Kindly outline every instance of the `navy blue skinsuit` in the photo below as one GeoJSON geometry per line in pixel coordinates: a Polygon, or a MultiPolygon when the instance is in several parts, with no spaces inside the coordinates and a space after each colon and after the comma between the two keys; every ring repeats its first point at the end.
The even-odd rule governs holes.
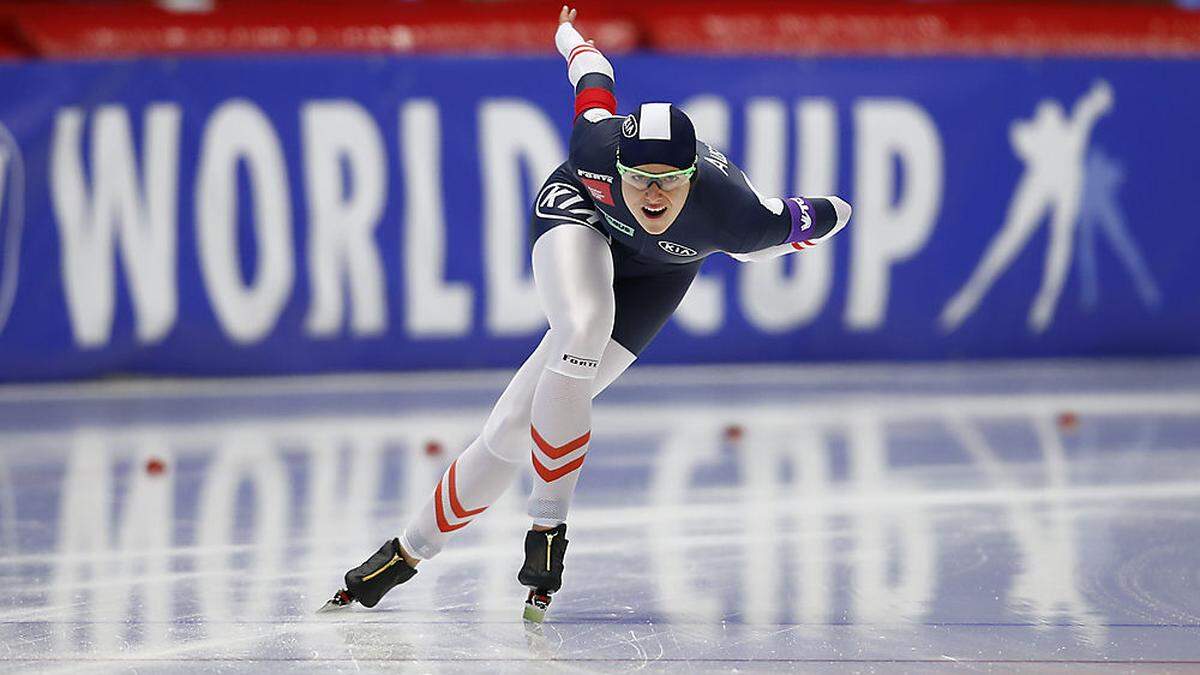
{"type": "MultiPolygon", "coordinates": [[[[532,213],[532,242],[551,228],[568,222],[594,227],[609,240],[613,257],[616,312],[612,338],[635,355],[640,354],[670,317],[685,294],[705,257],[716,252],[747,253],[786,243],[793,227],[787,208],[777,214],[763,204],[741,171],[722,154],[702,141],[697,143],[698,169],[683,209],[664,234],[652,235],[643,230],[623,201],[615,154],[624,117],[614,116],[593,122],[580,115],[571,134],[569,159],[550,175],[539,192],[532,213]]],[[[836,224],[836,212],[826,199],[811,199],[814,225],[811,237],[821,237],[836,224]]]]}

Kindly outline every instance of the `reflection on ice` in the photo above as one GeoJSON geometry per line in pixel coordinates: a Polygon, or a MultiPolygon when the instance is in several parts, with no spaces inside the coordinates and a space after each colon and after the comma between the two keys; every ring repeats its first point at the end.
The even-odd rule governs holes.
{"type": "Polygon", "coordinates": [[[377,413],[342,412],[197,421],[144,419],[13,432],[0,455],[0,570],[4,583],[0,633],[7,659],[305,659],[454,660],[467,654],[502,661],[544,657],[647,662],[662,659],[782,659],[1142,658],[1200,658],[1198,641],[1180,638],[1200,622],[1200,590],[1153,577],[1144,565],[1174,565],[1200,556],[1200,394],[1093,394],[1024,396],[1001,394],[884,396],[853,395],[797,407],[785,400],[655,405],[599,403],[595,416],[596,439],[574,511],[565,587],[541,633],[526,633],[518,620],[523,593],[515,581],[525,520],[522,489],[514,489],[375,611],[349,611],[327,621],[312,615],[349,566],[397,532],[454,457],[426,450],[431,438],[448,448],[464,448],[486,412],[486,404],[377,413]],[[1140,440],[1107,430],[1141,424],[1140,440]],[[1064,409],[1080,417],[1080,427],[1059,423],[1064,409]],[[147,472],[149,458],[162,459],[166,472],[147,472]]]}
{"type": "MultiPolygon", "coordinates": [[[[1093,645],[1102,645],[1104,637],[1103,618],[1090,608],[1077,575],[1080,568],[1077,552],[1082,533],[1078,533],[1072,503],[1063,490],[1069,486],[1068,461],[1058,432],[1046,416],[1037,416],[1031,422],[1035,430],[1045,486],[1051,489],[1042,503],[1014,503],[1004,508],[1010,531],[1021,554],[1008,603],[1032,621],[1052,623],[1064,620],[1075,624],[1080,633],[1093,645]]],[[[983,470],[992,484],[1000,488],[1020,489],[1020,485],[975,426],[968,419],[949,420],[950,429],[977,466],[983,470]]]]}

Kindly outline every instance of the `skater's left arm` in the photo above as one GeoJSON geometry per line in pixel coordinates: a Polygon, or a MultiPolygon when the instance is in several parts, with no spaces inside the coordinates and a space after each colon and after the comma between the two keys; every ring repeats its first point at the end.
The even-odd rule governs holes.
{"type": "Polygon", "coordinates": [[[1097,80],[1088,91],[1076,104],[1073,110],[1073,116],[1078,122],[1090,127],[1096,119],[1109,111],[1113,103],[1113,97],[1111,85],[1106,80],[1097,80]]]}
{"type": "Polygon", "coordinates": [[[746,186],[753,196],[744,200],[737,220],[742,223],[743,239],[738,249],[729,251],[729,255],[740,262],[752,262],[769,259],[810,248],[832,237],[848,223],[851,212],[850,204],[835,196],[809,197],[763,197],[746,177],[742,174],[746,186]]]}
{"type": "Polygon", "coordinates": [[[614,90],[614,72],[611,64],[591,40],[584,40],[573,24],[577,11],[564,5],[560,12],[558,29],[555,36],[556,47],[568,64],[568,77],[575,90],[574,118],[577,122],[581,116],[590,111],[597,111],[589,114],[589,121],[597,121],[598,116],[607,117],[616,114],[616,100],[614,90]]]}

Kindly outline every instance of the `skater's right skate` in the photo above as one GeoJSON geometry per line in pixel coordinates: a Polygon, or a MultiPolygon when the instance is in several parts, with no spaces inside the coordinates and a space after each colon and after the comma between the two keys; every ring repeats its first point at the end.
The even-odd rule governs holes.
{"type": "Polygon", "coordinates": [[[338,591],[317,612],[327,612],[346,607],[357,602],[368,608],[374,607],[386,593],[396,586],[410,580],[418,571],[405,561],[398,539],[394,538],[383,545],[380,549],[361,565],[348,571],[344,578],[346,587],[338,591]]]}
{"type": "Polygon", "coordinates": [[[525,543],[525,562],[518,574],[518,579],[521,584],[530,588],[523,615],[526,621],[541,623],[544,619],[553,593],[561,588],[565,553],[568,542],[565,535],[567,526],[563,523],[550,530],[542,531],[531,530],[527,532],[525,543]]]}

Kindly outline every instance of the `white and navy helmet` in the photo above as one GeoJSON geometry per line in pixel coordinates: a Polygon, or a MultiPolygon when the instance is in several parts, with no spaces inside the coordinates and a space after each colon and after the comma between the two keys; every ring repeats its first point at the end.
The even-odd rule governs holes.
{"type": "Polygon", "coordinates": [[[643,103],[638,110],[624,119],[618,146],[619,160],[623,165],[631,167],[645,164],[658,163],[686,170],[696,163],[696,137],[692,120],[681,110],[670,103],[643,103]]]}

